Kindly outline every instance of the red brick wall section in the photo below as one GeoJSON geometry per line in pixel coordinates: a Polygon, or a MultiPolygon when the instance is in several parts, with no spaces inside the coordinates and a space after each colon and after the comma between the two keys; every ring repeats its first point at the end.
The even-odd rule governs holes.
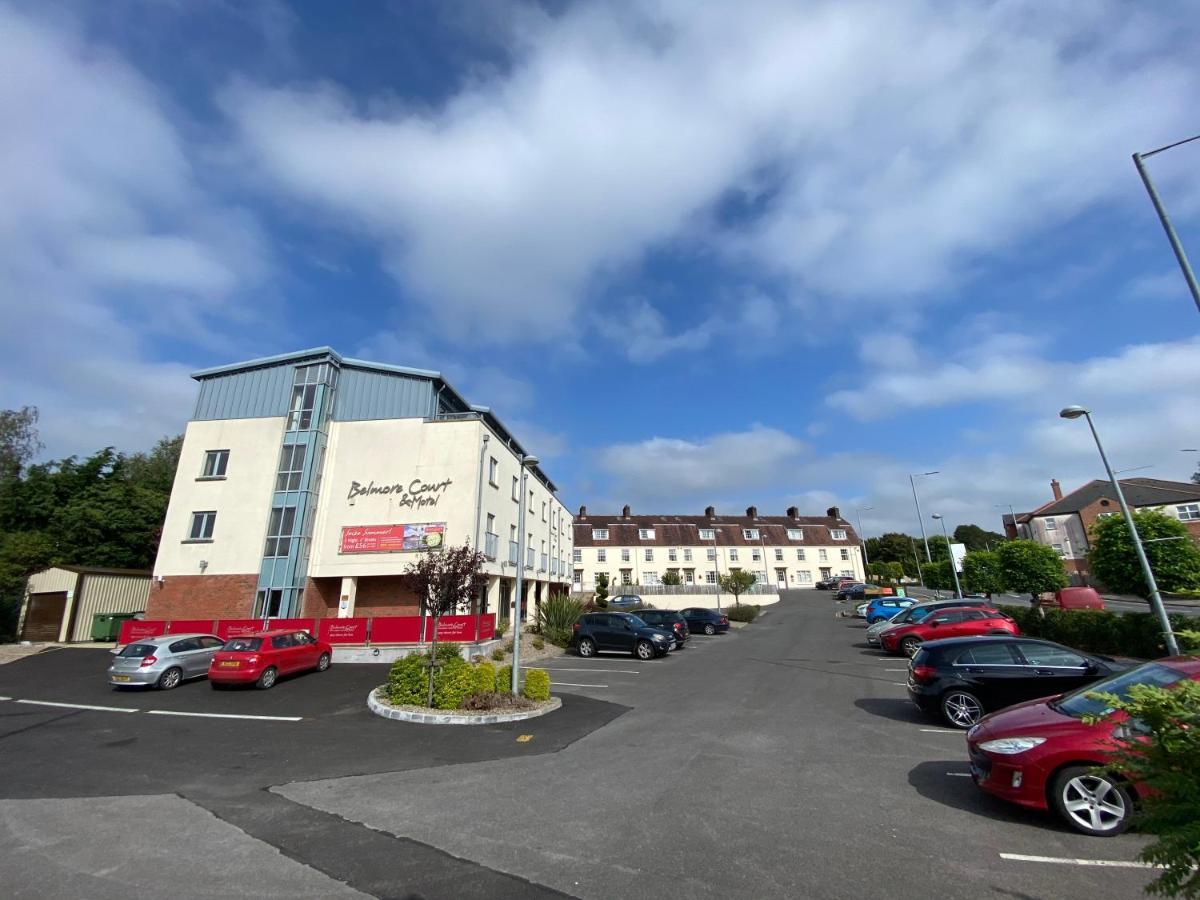
{"type": "Polygon", "coordinates": [[[413,592],[404,586],[402,578],[398,576],[359,577],[356,591],[355,616],[419,615],[419,605],[413,592]]]}
{"type": "Polygon", "coordinates": [[[152,584],[145,617],[151,620],[206,618],[248,618],[252,616],[258,576],[254,574],[232,575],[182,575],[166,576],[161,584],[156,579],[152,584]]]}
{"type": "Polygon", "coordinates": [[[306,581],[302,616],[307,617],[336,617],[338,613],[341,578],[324,578],[314,579],[310,578],[306,581]]]}

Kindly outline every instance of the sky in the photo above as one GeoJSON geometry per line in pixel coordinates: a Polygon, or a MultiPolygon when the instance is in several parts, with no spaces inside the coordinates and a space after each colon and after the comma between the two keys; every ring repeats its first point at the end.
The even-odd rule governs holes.
{"type": "MultiPolygon", "coordinates": [[[[820,515],[833,504],[867,533],[919,530],[908,475],[937,470],[918,479],[924,513],[1000,531],[1001,512],[1045,503],[1054,477],[1069,489],[1104,474],[1085,423],[1056,416],[1069,403],[1091,407],[1116,469],[1186,481],[1199,460],[1200,394],[1200,319],[1129,156],[1200,132],[1199,20],[1189,2],[769,2],[478,3],[449,0],[362,3],[124,0],[0,5],[0,407],[39,406],[45,458],[148,446],[186,426],[199,368],[321,345],[370,360],[438,370],[471,402],[492,407],[549,473],[569,508],[697,515],[703,508],[820,515]]],[[[1185,243],[1200,260],[1200,142],[1153,157],[1148,166],[1185,243]]]]}

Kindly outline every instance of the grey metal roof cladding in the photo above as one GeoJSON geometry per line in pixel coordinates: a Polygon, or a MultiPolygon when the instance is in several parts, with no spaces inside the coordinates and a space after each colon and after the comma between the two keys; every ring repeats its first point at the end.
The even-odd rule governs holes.
{"type": "MultiPolygon", "coordinates": [[[[1149,478],[1120,479],[1122,490],[1129,505],[1134,508],[1167,505],[1200,501],[1200,485],[1149,478]]],[[[1097,479],[1087,483],[1068,494],[1061,499],[1038,509],[1028,515],[1034,517],[1053,516],[1078,512],[1103,498],[1116,499],[1110,481],[1097,479]]]]}

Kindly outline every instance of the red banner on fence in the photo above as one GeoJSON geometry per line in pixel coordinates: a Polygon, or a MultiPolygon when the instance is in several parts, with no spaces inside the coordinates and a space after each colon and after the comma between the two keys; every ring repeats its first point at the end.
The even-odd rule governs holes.
{"type": "Polygon", "coordinates": [[[227,620],[218,620],[216,634],[223,639],[227,640],[232,637],[237,637],[264,631],[262,619],[229,619],[227,620]]]}
{"type": "Polygon", "coordinates": [[[372,644],[387,643],[418,643],[420,639],[420,616],[380,616],[371,618],[370,637],[372,644]]]}
{"type": "Polygon", "coordinates": [[[173,620],[169,621],[166,633],[171,634],[196,633],[209,634],[216,633],[213,631],[214,619],[205,619],[203,620],[173,620]]]}
{"type": "Polygon", "coordinates": [[[119,636],[119,643],[126,644],[148,637],[156,637],[166,633],[168,621],[127,620],[122,623],[119,636]]]}
{"type": "MultiPolygon", "coordinates": [[[[445,641],[462,642],[475,640],[476,615],[455,615],[453,616],[443,616],[438,620],[437,637],[439,642],[445,641]]],[[[434,634],[433,620],[430,616],[426,621],[425,641],[432,641],[434,634]]]]}
{"type": "Polygon", "coordinates": [[[278,629],[291,630],[303,630],[315,635],[317,624],[317,620],[312,618],[278,618],[276,619],[269,619],[265,630],[274,630],[278,629]]]}
{"type": "Polygon", "coordinates": [[[491,640],[495,635],[495,616],[490,614],[486,614],[481,617],[480,622],[478,640],[480,641],[491,640]]]}
{"type": "Polygon", "coordinates": [[[319,621],[319,639],[331,644],[365,644],[367,637],[368,618],[326,618],[319,621]]]}

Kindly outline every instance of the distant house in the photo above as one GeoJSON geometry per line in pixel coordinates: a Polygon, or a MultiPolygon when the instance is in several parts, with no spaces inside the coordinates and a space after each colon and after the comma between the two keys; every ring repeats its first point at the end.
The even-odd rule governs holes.
{"type": "Polygon", "coordinates": [[[74,642],[91,640],[93,617],[98,614],[112,613],[125,614],[144,611],[150,594],[151,575],[148,571],[61,565],[36,572],[28,578],[19,624],[20,640],[35,642],[74,642]]]}
{"type": "MultiPolygon", "coordinates": [[[[1058,480],[1051,480],[1053,499],[1032,511],[1003,517],[1005,532],[1010,538],[1030,539],[1052,547],[1059,553],[1073,582],[1086,583],[1090,574],[1087,562],[1090,529],[1097,520],[1109,515],[1120,515],[1120,508],[1110,481],[1094,479],[1064,496],[1058,480]]],[[[1200,484],[1145,478],[1131,478],[1119,481],[1127,502],[1133,510],[1156,509],[1183,522],[1195,541],[1200,546],[1200,484]]]]}

